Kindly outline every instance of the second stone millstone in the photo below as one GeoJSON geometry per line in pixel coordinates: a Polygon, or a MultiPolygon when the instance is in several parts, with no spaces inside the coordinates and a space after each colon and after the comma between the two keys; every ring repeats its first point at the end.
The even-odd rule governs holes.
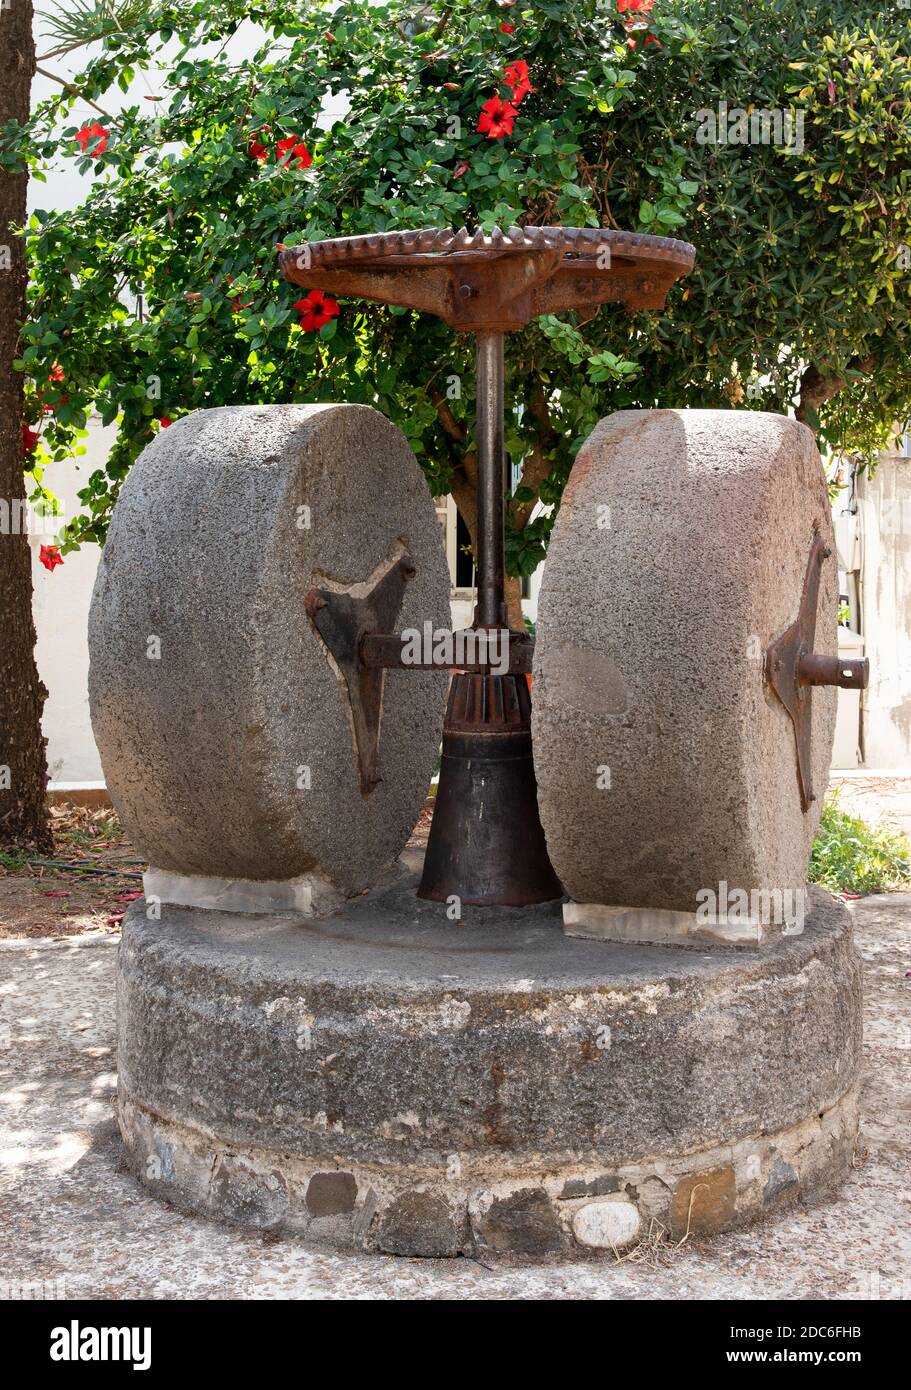
{"type": "Polygon", "coordinates": [[[563,912],[568,931],[618,940],[720,940],[727,944],[758,945],[783,932],[800,931],[809,857],[828,777],[837,697],[829,684],[865,684],[865,664],[836,661],[837,563],[824,470],[810,429],[782,416],[754,411],[646,410],[617,412],[601,421],[576,458],[553,533],[541,589],[534,667],[533,739],[540,811],[552,862],[572,900],[563,912]]]}

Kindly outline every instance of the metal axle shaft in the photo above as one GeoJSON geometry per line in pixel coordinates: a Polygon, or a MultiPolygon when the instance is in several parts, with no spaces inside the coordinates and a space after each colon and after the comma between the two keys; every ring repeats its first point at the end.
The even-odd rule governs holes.
{"type": "Polygon", "coordinates": [[[476,422],[478,481],[478,512],[477,523],[478,577],[475,628],[504,628],[508,626],[508,611],[505,596],[505,483],[504,412],[504,335],[499,332],[481,332],[476,335],[476,422]]]}

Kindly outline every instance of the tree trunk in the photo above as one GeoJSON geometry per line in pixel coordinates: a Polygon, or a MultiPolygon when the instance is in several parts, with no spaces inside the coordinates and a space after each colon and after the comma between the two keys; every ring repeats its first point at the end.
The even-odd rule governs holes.
{"type": "MultiPolygon", "coordinates": [[[[796,419],[812,428],[807,417],[810,409],[816,412],[833,397],[847,386],[847,378],[840,376],[823,376],[816,367],[811,364],[804,372],[801,379],[799,400],[795,410],[796,419]]],[[[875,364],[874,358],[870,354],[862,357],[856,355],[849,360],[849,369],[865,373],[873,371],[875,364]]]]}
{"type": "MultiPolygon", "coordinates": [[[[477,557],[477,506],[475,484],[462,475],[453,479],[452,494],[459,512],[467,528],[475,558],[477,557]]],[[[506,575],[505,591],[508,608],[509,625],[513,630],[524,631],[525,626],[521,603],[521,582],[516,576],[506,575]]]]}
{"type": "MultiPolygon", "coordinates": [[[[19,353],[19,326],[25,314],[26,274],[23,239],[14,233],[26,220],[27,172],[0,175],[0,781],[0,843],[47,848],[50,842],[45,803],[45,742],[41,730],[41,715],[47,692],[39,679],[34,652],[36,636],[32,614],[31,552],[24,517],[23,437],[22,433],[23,379],[10,366],[19,353]]],[[[0,124],[27,120],[30,107],[30,87],[35,65],[32,0],[16,0],[0,14],[0,124]]]]}
{"type": "Polygon", "coordinates": [[[521,600],[521,581],[517,576],[507,575],[506,580],[506,596],[508,608],[508,615],[510,628],[519,631],[525,631],[525,624],[521,600]]]}

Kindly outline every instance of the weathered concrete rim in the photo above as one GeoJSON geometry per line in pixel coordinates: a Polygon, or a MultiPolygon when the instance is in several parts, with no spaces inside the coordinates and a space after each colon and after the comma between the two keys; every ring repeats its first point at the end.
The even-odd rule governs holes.
{"type": "MultiPolygon", "coordinates": [[[[253,1144],[242,1147],[226,1141],[207,1125],[162,1114],[130,1097],[123,1083],[118,1085],[118,1120],[125,1142],[129,1142],[125,1130],[135,1132],[137,1119],[145,1120],[158,1129],[184,1135],[189,1144],[205,1143],[225,1154],[247,1159],[275,1172],[302,1162],[321,1172],[326,1165],[322,1157],[313,1158],[288,1149],[253,1144]],[[135,1118],[124,1118],[130,1110],[135,1118]]],[[[556,1180],[573,1181],[592,1166],[590,1156],[579,1156],[575,1166],[565,1153],[528,1156],[481,1158],[471,1155],[460,1155],[460,1181],[467,1186],[489,1183],[556,1180]]],[[[803,1128],[806,1120],[777,1129],[764,1130],[729,1142],[711,1143],[680,1152],[657,1151],[637,1157],[635,1163],[611,1165],[617,1173],[645,1168],[672,1173],[704,1170],[708,1161],[731,1156],[742,1144],[779,1143],[803,1128]]],[[[402,1163],[394,1176],[397,1183],[428,1183],[440,1180],[439,1166],[432,1162],[402,1163]]],[[[858,1103],[859,1083],[855,1082],[833,1101],[808,1118],[822,1121],[845,1113],[858,1103]]],[[[386,1186],[391,1176],[387,1165],[364,1159],[355,1165],[370,1180],[386,1186]]],[[[351,1166],[341,1157],[337,1166],[351,1166]]]]}
{"type": "Polygon", "coordinates": [[[740,1231],[685,1241],[649,1241],[616,1262],[612,1254],[516,1262],[497,1256],[402,1262],[357,1251],[336,1251],[313,1237],[260,1231],[211,1216],[182,1215],[130,1172],[116,1125],[115,1029],[111,1005],[116,979],[114,951],[0,955],[7,992],[2,1016],[13,1023],[11,1046],[0,1053],[29,1129],[26,1141],[33,1161],[6,1169],[5,1223],[20,1232],[14,1274],[27,1279],[65,1277],[68,1298],[301,1299],[423,1301],[606,1301],[621,1310],[628,1301],[824,1299],[848,1312],[857,1300],[899,1300],[906,1296],[911,1230],[894,1220],[911,1178],[911,1157],[900,1115],[909,1098],[908,1052],[898,1045],[911,1027],[911,981],[901,979],[911,920],[911,894],[905,891],[849,903],[858,946],[867,960],[864,971],[867,1042],[861,1098],[861,1133],[854,1164],[838,1192],[812,1205],[806,1194],[792,1211],[778,1211],[740,1231]],[[58,1152],[60,1131],[73,1131],[73,1155],[58,1152]],[[19,1047],[17,1018],[27,1023],[28,1038],[19,1047]],[[75,1031],[71,1025],[92,1019],[93,1030],[75,1031]]]}
{"type": "Polygon", "coordinates": [[[742,982],[745,972],[756,978],[800,970],[851,931],[850,915],[842,902],[815,885],[807,888],[808,906],[803,932],[776,936],[764,950],[746,950],[735,944],[686,940],[655,943],[605,941],[564,935],[560,902],[531,909],[465,909],[458,925],[446,919],[444,907],[416,898],[414,890],[421,856],[411,855],[405,872],[324,919],[285,912],[257,915],[163,905],[161,919],[148,920],[142,903],[129,908],[124,923],[124,945],[142,952],[144,965],[170,969],[177,955],[187,976],[197,968],[226,977],[256,961],[256,980],[250,985],[264,994],[272,983],[310,985],[369,986],[393,1000],[438,997],[441,992],[476,993],[512,991],[522,965],[520,995],[555,990],[640,990],[678,968],[693,980],[742,982]],[[409,954],[418,954],[424,963],[418,971],[402,963],[409,954]],[[458,972],[442,978],[437,970],[452,964],[458,972]]]}

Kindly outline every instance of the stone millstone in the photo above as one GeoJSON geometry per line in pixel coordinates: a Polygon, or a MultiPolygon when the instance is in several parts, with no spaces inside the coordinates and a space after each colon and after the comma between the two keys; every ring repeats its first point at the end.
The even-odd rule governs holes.
{"type": "Polygon", "coordinates": [[[360,790],[347,692],[304,608],[309,587],[360,584],[403,543],[417,568],[406,588],[397,627],[449,626],[449,580],[438,523],[424,476],[400,431],[369,407],[342,404],[232,407],[196,412],[157,436],[132,468],[116,506],[95,587],[89,626],[91,718],[110,793],[128,832],[156,870],[226,879],[283,880],[314,874],[345,895],[361,891],[402,850],[426,796],[441,735],[446,673],[394,672],[386,675],[379,751],[380,784],[366,796],[360,790]]]}
{"type": "Polygon", "coordinates": [[[565,937],[557,904],[520,908],[466,908],[458,929],[433,904],[414,897],[421,856],[408,850],[402,866],[410,875],[351,900],[333,919],[266,918],[166,906],[155,921],[136,903],[127,915],[118,963],[119,1120],[133,1170],[161,1199],[196,1211],[396,1254],[445,1256],[482,1249],[513,1256],[620,1247],[660,1224],[676,1237],[724,1229],[822,1193],[848,1172],[853,1149],[860,1042],[860,973],[845,905],[812,888],[804,934],[775,939],[764,952],[617,945],[565,937]]]}
{"type": "MultiPolygon", "coordinates": [[[[601,420],[574,463],[552,538],[539,601],[532,724],[540,812],[551,860],[568,893],[578,903],[695,912],[700,889],[795,890],[802,888],[828,776],[837,692],[821,687],[813,691],[812,777],[817,799],[804,814],[798,787],[793,724],[763,675],[764,650],[796,619],[815,527],[835,552],[825,479],[813,436],[806,426],[759,411],[623,411],[601,420]]],[[[822,566],[815,650],[826,655],[837,652],[835,558],[822,566]]]]}

